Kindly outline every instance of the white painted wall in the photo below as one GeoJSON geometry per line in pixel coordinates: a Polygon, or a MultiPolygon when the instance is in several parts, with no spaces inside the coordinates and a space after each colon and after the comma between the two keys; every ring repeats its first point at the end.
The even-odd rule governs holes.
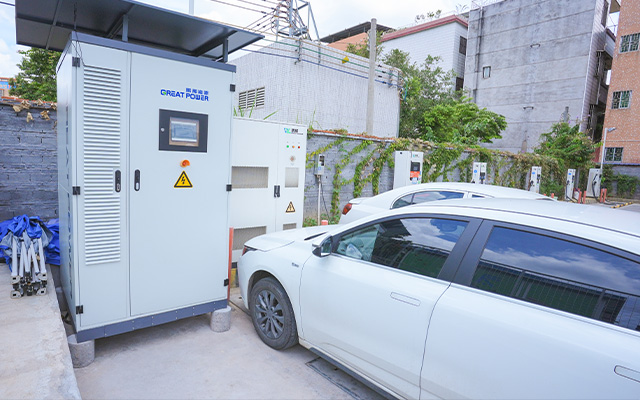
{"type": "Polygon", "coordinates": [[[409,53],[411,61],[422,64],[428,55],[442,58],[438,65],[446,71],[454,70],[457,76],[464,77],[465,55],[459,53],[459,46],[460,36],[467,37],[467,28],[458,22],[452,22],[448,24],[439,26],[404,36],[389,40],[383,42],[383,53],[388,54],[391,50],[396,49],[409,53]]]}
{"type": "MultiPolygon", "coordinates": [[[[238,94],[242,91],[265,87],[265,106],[252,111],[251,118],[263,118],[272,113],[276,112],[270,119],[302,124],[306,126],[312,125],[315,130],[344,129],[351,133],[363,133],[366,128],[366,110],[368,79],[368,60],[339,50],[309,42],[302,41],[302,54],[298,62],[298,40],[281,38],[279,42],[251,52],[231,62],[237,66],[235,99],[234,106],[238,106],[238,94]],[[349,56],[349,62],[343,64],[342,59],[349,56]]],[[[374,127],[372,135],[380,137],[397,137],[399,118],[399,97],[397,71],[384,65],[378,68],[375,86],[375,108],[374,127]]]]}

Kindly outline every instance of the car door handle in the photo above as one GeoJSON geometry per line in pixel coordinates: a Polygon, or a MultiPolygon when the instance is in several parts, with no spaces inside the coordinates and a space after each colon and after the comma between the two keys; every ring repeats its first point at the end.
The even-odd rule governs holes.
{"type": "Polygon", "coordinates": [[[640,372],[618,365],[614,368],[615,373],[623,377],[630,379],[639,383],[640,383],[640,372]]]}
{"type": "Polygon", "coordinates": [[[395,300],[408,304],[418,307],[421,303],[420,300],[412,297],[408,296],[395,292],[391,292],[390,297],[395,300]]]}

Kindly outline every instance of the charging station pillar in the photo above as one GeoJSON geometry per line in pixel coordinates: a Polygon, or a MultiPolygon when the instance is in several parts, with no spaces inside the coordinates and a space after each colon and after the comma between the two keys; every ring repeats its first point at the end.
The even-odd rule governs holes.
{"type": "Polygon", "coordinates": [[[485,162],[474,162],[473,164],[473,168],[472,179],[471,183],[480,184],[485,184],[487,176],[486,178],[487,163],[485,162]]]}
{"type": "Polygon", "coordinates": [[[424,155],[422,152],[406,151],[396,151],[394,154],[394,178],[393,189],[409,185],[422,183],[422,172],[424,155]]]}
{"type": "Polygon", "coordinates": [[[587,196],[597,198],[600,196],[600,191],[602,175],[602,170],[599,168],[591,168],[589,171],[589,175],[587,187],[586,192],[587,192],[587,196]]]}
{"type": "Polygon", "coordinates": [[[567,174],[565,188],[565,200],[570,201],[572,198],[575,185],[576,171],[575,169],[568,169],[567,174]]]}
{"type": "Polygon", "coordinates": [[[530,173],[529,186],[528,190],[537,193],[539,193],[540,189],[541,179],[541,167],[539,166],[533,166],[531,169],[530,173]]]}

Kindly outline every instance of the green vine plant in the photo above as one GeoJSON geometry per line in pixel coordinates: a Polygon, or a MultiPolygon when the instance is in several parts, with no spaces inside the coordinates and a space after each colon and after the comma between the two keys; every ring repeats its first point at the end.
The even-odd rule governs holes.
{"type": "MultiPolygon", "coordinates": [[[[471,182],[472,164],[476,162],[487,162],[487,182],[491,184],[529,190],[529,174],[532,166],[542,166],[541,193],[562,198],[564,194],[565,164],[556,158],[543,154],[530,153],[516,154],[484,148],[479,146],[459,144],[441,144],[410,138],[399,138],[392,140],[370,140],[348,136],[340,130],[335,132],[339,135],[329,143],[306,155],[307,168],[312,168],[316,156],[338,146],[338,159],[333,166],[333,171],[330,215],[326,219],[337,220],[341,209],[340,198],[345,186],[353,182],[353,198],[361,197],[366,186],[370,183],[373,196],[380,193],[380,177],[385,167],[394,169],[394,152],[402,150],[407,151],[420,151],[424,153],[422,182],[451,181],[471,182]],[[345,167],[355,162],[353,177],[345,178],[343,172],[345,167]],[[357,143],[352,146],[347,143],[357,143]]],[[[616,175],[619,192],[634,193],[640,180],[632,180],[616,175]]],[[[590,165],[571,166],[585,171],[582,176],[586,176],[590,165]]]]}
{"type": "MultiPolygon", "coordinates": [[[[371,140],[365,140],[346,153],[345,157],[342,159],[335,165],[334,170],[333,187],[331,205],[331,214],[334,215],[339,214],[340,191],[341,187],[353,181],[353,177],[351,180],[344,180],[341,175],[342,169],[351,162],[351,156],[358,153],[369,146],[373,143],[371,140]]],[[[345,152],[347,150],[341,149],[345,152]]]]}

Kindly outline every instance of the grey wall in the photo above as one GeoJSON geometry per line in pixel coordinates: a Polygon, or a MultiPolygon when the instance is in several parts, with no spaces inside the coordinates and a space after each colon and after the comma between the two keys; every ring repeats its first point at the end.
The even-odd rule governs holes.
{"type": "Polygon", "coordinates": [[[568,106],[571,120],[580,122],[585,129],[590,104],[598,97],[597,80],[594,76],[597,64],[596,50],[604,48],[606,37],[605,30],[600,21],[605,0],[506,0],[480,9],[472,10],[470,14],[465,79],[465,87],[470,90],[477,105],[506,116],[508,127],[501,138],[488,147],[506,150],[516,153],[526,149],[530,151],[538,144],[540,134],[548,131],[552,124],[560,120],[564,111],[568,106]],[[491,77],[486,79],[481,76],[484,66],[491,66],[491,77]]]}
{"type": "Polygon", "coordinates": [[[43,119],[40,115],[42,108],[31,108],[30,112],[35,120],[26,123],[27,113],[26,109],[16,113],[10,104],[2,103],[0,107],[0,221],[24,214],[31,216],[40,216],[45,222],[49,219],[58,217],[56,131],[55,127],[56,113],[52,109],[49,113],[50,121],[43,119]]]}
{"type": "MultiPolygon", "coordinates": [[[[275,112],[271,119],[306,125],[321,130],[343,129],[351,133],[360,133],[366,130],[367,97],[368,87],[368,60],[358,56],[311,42],[303,41],[299,45],[298,41],[281,37],[279,42],[263,48],[258,52],[249,53],[232,61],[237,67],[235,78],[237,84],[234,105],[238,109],[238,97],[241,92],[265,87],[265,106],[252,110],[251,118],[262,119],[275,112]],[[301,47],[300,61],[296,58],[301,47]],[[343,63],[344,58],[348,56],[349,62],[343,63]]],[[[380,64],[377,69],[374,87],[374,125],[372,135],[379,137],[398,137],[400,97],[399,96],[397,70],[380,64]]]]}

